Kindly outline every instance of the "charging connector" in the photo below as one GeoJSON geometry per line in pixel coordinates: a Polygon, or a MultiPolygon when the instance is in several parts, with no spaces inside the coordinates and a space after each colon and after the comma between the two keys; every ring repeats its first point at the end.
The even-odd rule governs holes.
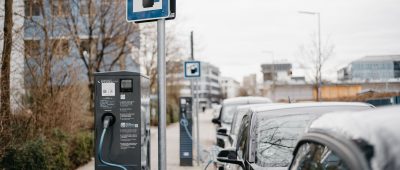
{"type": "Polygon", "coordinates": [[[104,129],[108,128],[113,120],[113,117],[111,116],[105,116],[103,122],[103,129],[104,129]]]}
{"type": "Polygon", "coordinates": [[[110,113],[105,113],[102,118],[103,124],[103,129],[100,140],[98,153],[98,157],[101,163],[102,163],[109,166],[119,168],[123,170],[128,170],[124,166],[104,161],[102,155],[102,150],[104,139],[104,137],[106,133],[108,128],[112,126],[115,122],[115,116],[110,113]]]}

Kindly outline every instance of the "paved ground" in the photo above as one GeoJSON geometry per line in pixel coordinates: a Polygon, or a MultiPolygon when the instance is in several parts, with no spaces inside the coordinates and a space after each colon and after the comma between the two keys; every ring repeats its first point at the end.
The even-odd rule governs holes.
{"type": "MultiPolygon", "coordinates": [[[[192,170],[190,169],[197,170],[204,169],[206,163],[202,163],[198,166],[195,159],[193,163],[194,167],[180,167],[179,164],[179,124],[175,123],[167,127],[167,169],[172,170],[192,170]]],[[[215,143],[215,128],[211,121],[213,115],[210,109],[204,113],[199,113],[200,135],[200,141],[202,148],[206,150],[210,150],[215,143]]],[[[157,136],[157,128],[155,127],[151,129],[151,170],[158,170],[158,150],[157,141],[158,143],[157,136]]],[[[94,161],[91,162],[84,166],[77,170],[94,170],[94,161]]],[[[196,156],[196,149],[194,144],[194,159],[196,156]]],[[[211,164],[208,169],[214,169],[211,164]]],[[[205,157],[208,154],[204,154],[205,157]]],[[[193,135],[195,138],[196,134],[193,135]]],[[[193,128],[194,132],[196,130],[193,128]]]]}

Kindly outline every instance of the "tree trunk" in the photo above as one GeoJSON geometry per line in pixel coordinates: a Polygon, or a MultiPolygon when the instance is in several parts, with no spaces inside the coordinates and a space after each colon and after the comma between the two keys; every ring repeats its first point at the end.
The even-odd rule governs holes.
{"type": "Polygon", "coordinates": [[[94,114],[94,84],[95,86],[94,82],[94,78],[93,73],[89,72],[88,75],[89,82],[88,85],[90,95],[89,104],[89,111],[94,114]]]}
{"type": "MultiPolygon", "coordinates": [[[[2,54],[2,62],[0,80],[1,87],[0,91],[1,97],[0,102],[1,104],[0,109],[1,117],[1,121],[7,122],[7,120],[9,117],[11,113],[10,104],[10,63],[11,59],[12,41],[12,37],[13,19],[12,14],[13,16],[13,10],[12,8],[13,4],[13,0],[5,0],[5,6],[4,29],[4,42],[2,54]]],[[[1,122],[0,121],[1,125],[3,125],[3,122],[1,122]]]]}

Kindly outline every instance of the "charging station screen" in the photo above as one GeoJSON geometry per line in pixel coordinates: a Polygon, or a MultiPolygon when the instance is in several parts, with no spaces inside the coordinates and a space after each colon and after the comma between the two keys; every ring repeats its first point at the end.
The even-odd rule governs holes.
{"type": "Polygon", "coordinates": [[[121,92],[132,92],[133,90],[133,83],[132,79],[122,79],[120,84],[121,88],[121,92]]]}

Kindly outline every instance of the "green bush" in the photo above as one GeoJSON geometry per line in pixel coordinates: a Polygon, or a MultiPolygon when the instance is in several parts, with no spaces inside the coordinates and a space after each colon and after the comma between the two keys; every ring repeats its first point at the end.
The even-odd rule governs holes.
{"type": "Polygon", "coordinates": [[[92,156],[93,156],[94,146],[94,138],[93,133],[87,132],[83,132],[77,134],[71,143],[72,143],[71,151],[69,157],[71,161],[74,166],[74,168],[84,164],[90,161],[92,156]]]}
{"type": "Polygon", "coordinates": [[[23,146],[20,148],[13,147],[7,148],[5,154],[2,159],[1,162],[1,166],[3,169],[12,170],[22,170],[20,169],[28,170],[49,169],[48,152],[44,139],[40,139],[28,142],[23,146]]]}
{"type": "Polygon", "coordinates": [[[69,139],[67,134],[58,129],[55,129],[52,134],[51,137],[52,140],[47,141],[49,149],[49,155],[52,157],[47,161],[49,161],[49,165],[48,169],[66,170],[71,168],[71,161],[69,160],[69,156],[70,148],[68,144],[68,139],[69,139]]]}
{"type": "Polygon", "coordinates": [[[93,134],[89,132],[78,133],[75,137],[71,137],[59,130],[54,130],[48,139],[43,137],[29,141],[20,146],[12,146],[6,149],[4,155],[0,161],[0,169],[13,170],[63,170],[74,169],[90,161],[93,154],[93,134]]]}

